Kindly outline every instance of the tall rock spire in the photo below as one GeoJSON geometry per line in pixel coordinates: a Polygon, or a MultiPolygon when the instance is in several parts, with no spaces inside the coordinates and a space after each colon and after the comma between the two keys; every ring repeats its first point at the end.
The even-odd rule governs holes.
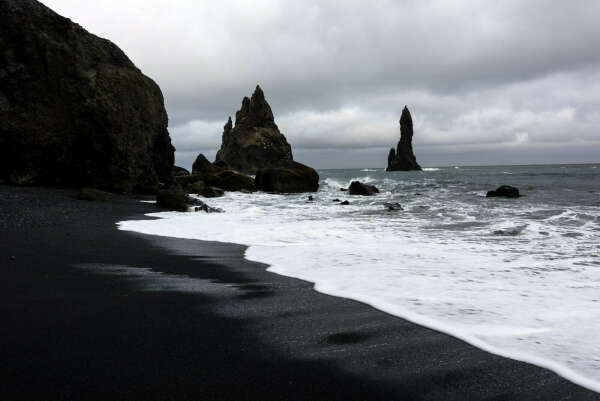
{"type": "Polygon", "coordinates": [[[413,134],[413,124],[410,112],[405,105],[401,115],[400,124],[401,137],[396,150],[391,147],[388,157],[388,166],[386,171],[400,171],[421,170],[421,168],[417,162],[413,152],[412,144],[413,134]]]}
{"type": "Polygon", "coordinates": [[[275,123],[272,110],[265,98],[263,90],[258,85],[250,98],[244,96],[241,108],[236,113],[234,128],[230,119],[224,127],[221,147],[216,156],[216,162],[223,162],[241,172],[254,175],[259,168],[268,167],[276,167],[293,160],[291,148],[285,137],[279,130],[275,123]]]}

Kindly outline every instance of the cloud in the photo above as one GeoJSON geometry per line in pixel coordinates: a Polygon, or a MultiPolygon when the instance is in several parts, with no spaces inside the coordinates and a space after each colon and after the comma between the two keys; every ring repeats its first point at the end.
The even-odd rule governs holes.
{"type": "Polygon", "coordinates": [[[442,150],[458,149],[456,154],[466,154],[480,148],[480,162],[486,162],[495,151],[510,163],[547,153],[547,161],[562,161],[550,144],[585,144],[576,160],[594,160],[593,151],[600,155],[598,126],[600,102],[600,49],[600,2],[593,0],[550,4],[543,0],[482,2],[438,0],[431,1],[353,0],[262,1],[223,0],[218,2],[139,0],[97,0],[93,4],[76,0],[47,0],[43,2],[97,34],[115,41],[145,73],[155,79],[163,90],[171,122],[171,133],[181,160],[194,152],[216,152],[227,116],[235,114],[243,96],[249,95],[257,82],[261,84],[276,115],[276,121],[294,148],[294,155],[320,154],[324,159],[335,160],[334,149],[384,149],[383,158],[374,150],[364,162],[375,163],[385,159],[386,149],[398,142],[398,118],[405,103],[412,111],[416,129],[415,142],[418,158],[429,159],[435,154],[441,164],[455,161],[442,150]]]}

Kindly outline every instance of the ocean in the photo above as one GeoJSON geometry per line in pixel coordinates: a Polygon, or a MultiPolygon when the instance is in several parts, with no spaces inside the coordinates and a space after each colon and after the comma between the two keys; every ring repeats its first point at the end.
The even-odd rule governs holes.
{"type": "Polygon", "coordinates": [[[216,214],[164,212],[152,214],[160,219],[119,222],[119,229],[165,236],[247,244],[246,259],[268,264],[271,272],[314,282],[316,291],[360,301],[386,312],[452,335],[488,351],[548,368],[583,386],[600,392],[600,170],[599,165],[584,165],[493,166],[475,167],[466,166],[427,168],[418,172],[386,172],[380,168],[320,170],[320,189],[309,202],[307,193],[290,195],[227,193],[224,197],[205,200],[208,204],[226,210],[216,214]],[[382,192],[372,197],[352,196],[342,190],[354,180],[377,186],[382,192]],[[486,192],[504,184],[518,187],[523,197],[516,199],[485,198],[486,192]],[[388,210],[384,203],[401,203],[402,210],[388,210]],[[351,205],[343,206],[333,199],[348,200],[351,205]]]}

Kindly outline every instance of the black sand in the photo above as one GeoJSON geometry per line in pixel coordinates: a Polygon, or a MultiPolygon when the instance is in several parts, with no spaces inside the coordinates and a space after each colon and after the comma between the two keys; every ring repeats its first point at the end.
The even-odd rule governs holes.
{"type": "Polygon", "coordinates": [[[600,400],[599,395],[569,382],[544,369],[492,355],[453,338],[385,314],[362,304],[313,292],[309,283],[268,273],[265,266],[243,260],[244,246],[155,237],[117,231],[115,221],[140,217],[156,208],[128,198],[118,202],[100,203],[75,200],[73,190],[0,187],[0,319],[0,400],[78,400],[82,399],[123,400],[334,400],[600,400]],[[114,265],[128,266],[129,276],[99,273],[114,265]],[[145,267],[167,275],[146,274],[145,267]],[[151,285],[164,287],[162,291],[148,291],[151,285]],[[174,290],[186,282],[188,292],[174,290]],[[177,280],[184,274],[195,280],[177,280]]]}

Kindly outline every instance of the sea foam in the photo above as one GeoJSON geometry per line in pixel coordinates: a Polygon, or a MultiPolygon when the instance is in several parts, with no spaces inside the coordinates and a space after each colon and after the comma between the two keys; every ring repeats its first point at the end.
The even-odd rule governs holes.
{"type": "MultiPolygon", "coordinates": [[[[452,176],[443,181],[420,176],[391,178],[382,172],[375,176],[357,176],[355,170],[324,177],[314,202],[306,202],[306,195],[288,195],[227,193],[223,198],[211,199],[211,205],[225,209],[228,213],[218,214],[164,212],[151,215],[160,219],[119,222],[120,229],[165,236],[247,244],[246,258],[267,264],[272,272],[313,282],[316,290],[329,294],[358,300],[386,312],[450,334],[488,351],[548,368],[575,382],[600,392],[600,342],[596,335],[600,330],[600,264],[598,253],[600,212],[597,207],[553,205],[484,199],[463,178],[452,176]],[[331,200],[345,195],[338,190],[354,179],[365,180],[381,186],[382,192],[375,197],[349,197],[352,205],[343,207],[331,200]],[[404,205],[405,212],[388,212],[383,203],[396,200],[404,205]]],[[[452,168],[451,174],[461,174],[452,168]]]]}

